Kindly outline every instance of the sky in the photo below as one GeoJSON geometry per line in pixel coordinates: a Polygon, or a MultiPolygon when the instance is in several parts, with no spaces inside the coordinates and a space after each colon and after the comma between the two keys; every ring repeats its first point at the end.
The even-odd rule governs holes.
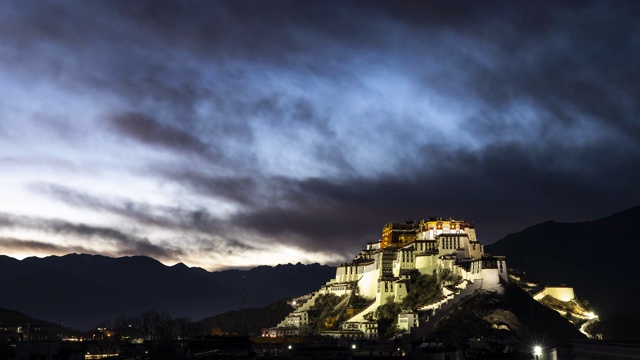
{"type": "Polygon", "coordinates": [[[0,254],[17,258],[82,253],[122,256],[147,255],[170,265],[180,262],[212,270],[301,262],[335,265],[350,260],[366,243],[378,240],[385,222],[436,217],[474,221],[479,240],[486,245],[539,222],[593,220],[640,204],[640,2],[390,1],[48,1],[0,0],[0,254]]]}

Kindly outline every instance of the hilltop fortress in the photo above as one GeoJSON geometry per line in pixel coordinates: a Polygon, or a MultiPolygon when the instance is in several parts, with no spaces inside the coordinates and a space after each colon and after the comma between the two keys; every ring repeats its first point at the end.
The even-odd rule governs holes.
{"type": "Polygon", "coordinates": [[[500,290],[499,281],[508,282],[507,266],[504,257],[485,254],[483,245],[477,241],[474,224],[460,220],[431,218],[427,220],[388,223],[383,227],[380,240],[370,243],[350,262],[337,266],[335,277],[315,292],[293,299],[290,303],[294,309],[277,327],[264,330],[263,336],[276,337],[303,334],[308,331],[313,316],[318,316],[318,302],[330,294],[340,297],[335,309],[342,309],[335,315],[315,320],[322,321],[321,334],[338,338],[365,339],[378,338],[380,316],[377,310],[385,304],[402,303],[411,290],[412,282],[416,275],[428,275],[439,284],[432,302],[401,311],[395,320],[398,330],[404,332],[412,332],[425,327],[430,320],[437,316],[439,309],[450,306],[464,296],[478,289],[491,289],[500,290]],[[365,299],[354,306],[354,298],[365,299]]]}

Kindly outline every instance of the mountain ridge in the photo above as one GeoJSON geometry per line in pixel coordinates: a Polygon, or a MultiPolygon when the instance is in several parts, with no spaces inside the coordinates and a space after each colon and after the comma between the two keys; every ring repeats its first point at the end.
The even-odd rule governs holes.
{"type": "Polygon", "coordinates": [[[488,253],[506,255],[508,266],[526,272],[526,277],[544,284],[556,284],[563,283],[574,287],[578,297],[589,300],[600,313],[612,313],[622,311],[635,311],[635,305],[640,299],[640,280],[628,274],[637,273],[631,257],[640,251],[640,244],[633,240],[638,238],[636,224],[640,224],[640,205],[595,220],[569,223],[549,221],[531,226],[519,232],[510,234],[493,244],[484,246],[488,253]]]}
{"type": "Polygon", "coordinates": [[[168,266],[150,257],[136,256],[113,258],[101,255],[77,254],[68,254],[63,256],[31,257],[19,260],[4,256],[0,257],[0,270],[4,275],[0,280],[0,286],[7,295],[0,302],[1,307],[9,308],[57,323],[61,321],[73,327],[85,330],[122,315],[134,315],[150,309],[165,311],[175,317],[188,317],[197,320],[243,307],[260,307],[287,297],[297,296],[325,283],[335,274],[335,268],[318,264],[289,264],[272,267],[265,266],[247,270],[228,270],[213,272],[200,268],[177,264],[168,266]]]}

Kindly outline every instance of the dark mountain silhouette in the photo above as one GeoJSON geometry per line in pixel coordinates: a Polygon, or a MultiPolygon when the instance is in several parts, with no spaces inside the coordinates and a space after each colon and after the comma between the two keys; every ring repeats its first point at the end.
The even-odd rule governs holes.
{"type": "Polygon", "coordinates": [[[532,226],[520,232],[508,235],[503,239],[484,248],[486,252],[498,255],[506,255],[508,266],[526,272],[526,277],[546,285],[558,285],[562,283],[573,286],[577,297],[589,300],[600,314],[611,314],[619,312],[637,312],[637,305],[640,301],[640,281],[637,276],[639,272],[638,263],[635,257],[640,252],[640,236],[638,232],[640,221],[640,205],[598,220],[575,223],[563,223],[551,221],[532,226]]]}
{"type": "Polygon", "coordinates": [[[213,330],[218,330],[230,334],[235,334],[247,336],[259,336],[263,328],[274,327],[288,315],[294,309],[286,302],[290,299],[284,299],[260,308],[247,308],[231,311],[201,320],[197,324],[205,333],[209,333],[213,330]]]}
{"type": "Polygon", "coordinates": [[[143,256],[112,258],[96,255],[72,254],[60,257],[54,256],[43,258],[30,257],[20,261],[6,256],[0,256],[0,287],[3,295],[0,299],[0,306],[18,310],[39,318],[85,330],[92,328],[107,320],[112,320],[121,315],[137,315],[150,309],[168,312],[173,317],[187,317],[196,320],[242,307],[257,307],[266,305],[284,298],[297,296],[315,290],[335,275],[335,268],[318,264],[304,265],[299,263],[295,265],[262,266],[249,270],[230,270],[218,272],[209,272],[200,268],[190,268],[182,264],[169,267],[153,259],[143,256]]]}
{"type": "Polygon", "coordinates": [[[62,325],[31,317],[23,313],[13,310],[0,308],[0,338],[16,338],[17,336],[15,329],[22,327],[25,332],[29,327],[38,328],[41,333],[51,334],[50,338],[52,339],[57,338],[57,335],[72,336],[78,336],[83,335],[82,332],[72,329],[67,328],[62,325]]]}

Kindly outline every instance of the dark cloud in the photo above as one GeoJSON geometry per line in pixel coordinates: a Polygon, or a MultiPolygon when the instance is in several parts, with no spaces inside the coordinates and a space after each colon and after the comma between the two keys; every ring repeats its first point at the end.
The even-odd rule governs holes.
{"type": "Polygon", "coordinates": [[[68,204],[76,206],[93,208],[99,210],[118,211],[123,209],[110,203],[106,200],[98,197],[76,191],[70,188],[50,183],[39,182],[30,184],[30,188],[38,192],[51,196],[68,204]]]}
{"type": "Polygon", "coordinates": [[[111,228],[91,226],[84,224],[73,224],[62,221],[50,221],[47,226],[49,231],[56,234],[62,234],[73,235],[85,238],[95,238],[93,237],[116,241],[118,250],[121,255],[138,255],[142,254],[161,259],[174,259],[183,254],[182,250],[175,248],[164,247],[153,244],[148,239],[123,233],[124,232],[111,228]]]}
{"type": "Polygon", "coordinates": [[[640,181],[640,170],[632,165],[640,160],[638,155],[608,163],[601,160],[614,158],[616,154],[605,155],[607,149],[600,149],[601,154],[585,160],[589,166],[578,166],[571,172],[565,170],[563,162],[556,159],[576,156],[567,148],[549,149],[544,155],[528,153],[527,149],[515,144],[494,146],[481,154],[467,152],[451,153],[437,149],[427,152],[432,161],[452,164],[449,168],[438,167],[436,172],[431,170],[427,161],[413,171],[407,170],[403,178],[393,176],[376,179],[353,179],[342,182],[314,179],[289,184],[284,196],[292,206],[259,208],[236,217],[235,221],[270,238],[287,239],[310,250],[358,248],[366,242],[379,239],[382,226],[387,222],[440,216],[466,219],[477,223],[480,240],[486,243],[495,241],[507,234],[535,223],[552,219],[563,221],[577,221],[597,218],[635,205],[640,194],[634,183],[640,181]]]}
{"type": "MultiPolygon", "coordinates": [[[[511,135],[521,136],[524,142],[530,141],[530,136],[544,137],[560,131],[572,140],[581,130],[595,124],[600,127],[588,130],[603,132],[599,135],[633,143],[640,135],[640,124],[637,120],[638,104],[632,100],[640,90],[638,82],[633,80],[638,68],[636,59],[640,57],[640,48],[636,44],[640,31],[636,25],[640,15],[640,6],[634,2],[623,2],[614,8],[599,2],[561,2],[549,7],[534,7],[527,4],[514,4],[497,7],[487,7],[479,13],[496,12],[488,17],[480,17],[465,27],[478,30],[473,33],[454,31],[453,40],[458,40],[465,45],[451,47],[449,57],[455,65],[445,70],[463,75],[438,90],[450,92],[451,97],[467,101],[474,99],[481,103],[477,114],[469,120],[469,125],[478,136],[487,136],[499,142],[501,137],[511,135]],[[496,17],[506,18],[510,21],[496,21],[496,17]],[[472,48],[467,47],[470,41],[475,42],[472,48]]],[[[432,77],[427,77],[425,86],[432,87],[432,77]]],[[[549,139],[539,138],[543,143],[549,139]]]]}
{"type": "Polygon", "coordinates": [[[200,140],[190,132],[160,123],[156,120],[142,114],[134,113],[121,113],[110,118],[111,123],[119,134],[136,140],[149,145],[163,147],[195,154],[210,158],[215,158],[215,149],[210,145],[206,144],[200,140]]]}
{"type": "Polygon", "coordinates": [[[265,181],[258,172],[253,177],[247,176],[221,176],[197,171],[188,168],[164,169],[162,168],[157,170],[161,176],[176,182],[183,186],[194,189],[198,193],[204,194],[210,197],[223,199],[243,205],[252,205],[261,201],[260,186],[259,182],[265,181]]]}
{"type": "Polygon", "coordinates": [[[115,254],[120,255],[139,255],[143,254],[161,259],[174,259],[183,254],[183,251],[177,248],[169,246],[164,247],[151,243],[148,239],[128,234],[112,228],[82,224],[76,224],[61,220],[9,215],[0,213],[0,226],[11,228],[22,228],[30,230],[36,230],[59,235],[70,235],[85,239],[99,239],[105,242],[114,244],[116,248],[115,254]]]}
{"type": "Polygon", "coordinates": [[[259,248],[234,238],[223,239],[219,239],[208,237],[202,237],[197,239],[198,246],[200,252],[205,252],[218,255],[226,253],[241,253],[247,251],[255,250],[259,250],[259,248]]]}
{"type": "Polygon", "coordinates": [[[249,245],[244,242],[240,241],[236,239],[230,239],[226,242],[226,246],[231,248],[235,248],[241,250],[254,250],[257,248],[256,247],[249,245]]]}
{"type": "Polygon", "coordinates": [[[154,34],[168,45],[185,46],[193,51],[213,55],[225,50],[227,56],[249,58],[261,61],[282,61],[291,62],[289,58],[290,54],[302,54],[308,47],[295,31],[310,32],[302,34],[308,41],[318,37],[326,37],[330,39],[339,39],[345,35],[352,37],[356,34],[367,37],[367,31],[349,20],[356,14],[343,12],[353,6],[339,2],[318,3],[314,2],[278,1],[274,3],[249,3],[233,1],[179,3],[175,2],[165,2],[133,3],[124,1],[114,5],[120,18],[136,24],[148,34],[154,34]]]}
{"type": "Polygon", "coordinates": [[[79,246],[67,246],[37,241],[6,237],[0,237],[0,249],[5,253],[20,252],[35,253],[39,254],[41,253],[62,255],[72,253],[92,253],[92,251],[86,248],[79,246]]]}
{"type": "Polygon", "coordinates": [[[46,183],[35,183],[30,186],[35,191],[46,195],[72,206],[102,212],[106,212],[132,220],[137,223],[175,230],[196,230],[206,232],[219,231],[223,228],[224,223],[210,214],[205,208],[193,209],[184,209],[179,207],[159,206],[153,206],[149,204],[122,199],[101,197],[88,194],[61,185],[46,183]]]}

